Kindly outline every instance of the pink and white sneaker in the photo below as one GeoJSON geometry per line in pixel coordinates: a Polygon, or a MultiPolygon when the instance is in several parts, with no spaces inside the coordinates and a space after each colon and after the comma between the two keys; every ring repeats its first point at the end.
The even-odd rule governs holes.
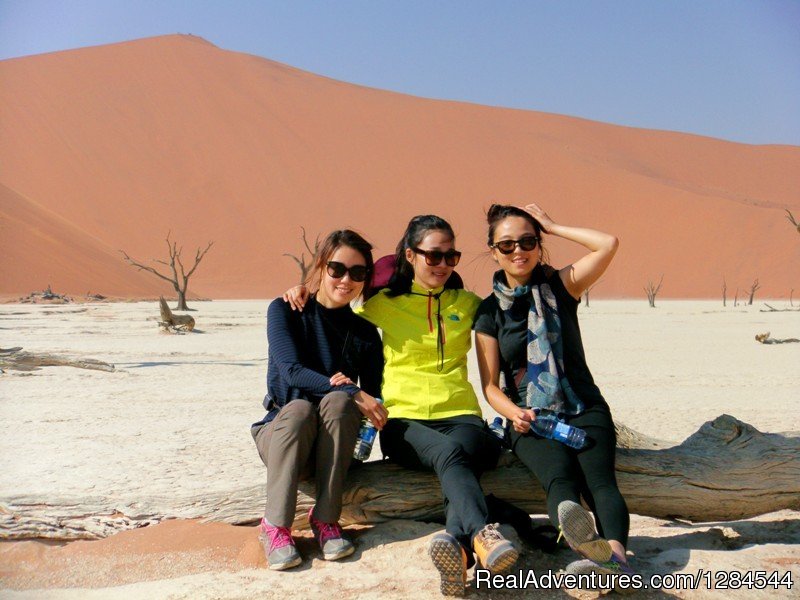
{"type": "Polygon", "coordinates": [[[296,548],[292,538],[290,528],[275,526],[271,524],[263,517],[259,528],[260,532],[259,538],[263,547],[271,570],[284,570],[297,566],[302,562],[302,558],[296,548]]]}
{"type": "Polygon", "coordinates": [[[315,537],[322,551],[325,560],[337,560],[353,554],[355,549],[353,544],[344,535],[343,531],[338,523],[328,523],[317,520],[313,515],[314,506],[309,510],[308,519],[315,537]]]}

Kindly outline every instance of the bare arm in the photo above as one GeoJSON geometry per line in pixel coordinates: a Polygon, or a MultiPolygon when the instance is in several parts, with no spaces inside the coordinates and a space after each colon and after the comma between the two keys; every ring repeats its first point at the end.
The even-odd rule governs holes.
{"type": "Polygon", "coordinates": [[[546,233],[575,242],[587,248],[590,252],[570,265],[560,269],[559,274],[566,289],[574,298],[579,299],[582,294],[601,277],[610,264],[617,250],[619,242],[615,236],[595,230],[557,224],[536,204],[529,204],[523,208],[540,222],[546,233]]]}
{"type": "Polygon", "coordinates": [[[536,419],[531,409],[523,409],[513,403],[499,387],[500,363],[499,345],[496,339],[484,333],[476,332],[475,337],[475,342],[482,388],[488,403],[501,415],[510,421],[515,430],[520,433],[525,433],[530,430],[530,422],[536,419]]]}

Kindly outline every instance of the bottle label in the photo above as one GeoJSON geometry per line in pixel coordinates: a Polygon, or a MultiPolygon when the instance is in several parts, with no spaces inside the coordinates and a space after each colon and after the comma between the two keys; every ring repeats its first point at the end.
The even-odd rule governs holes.
{"type": "Polygon", "coordinates": [[[376,428],[370,425],[364,425],[359,432],[359,440],[368,444],[372,444],[376,438],[377,432],[376,428]]]}
{"type": "Polygon", "coordinates": [[[560,442],[566,442],[570,431],[570,426],[565,423],[558,421],[554,429],[552,438],[560,442]]]}

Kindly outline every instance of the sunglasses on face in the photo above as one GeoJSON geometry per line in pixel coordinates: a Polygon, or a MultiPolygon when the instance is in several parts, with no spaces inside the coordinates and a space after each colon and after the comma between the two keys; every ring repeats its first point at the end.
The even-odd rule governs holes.
{"type": "Polygon", "coordinates": [[[458,264],[462,253],[452,249],[445,252],[438,250],[422,250],[418,248],[412,248],[413,252],[424,256],[427,265],[432,266],[439,265],[442,261],[443,258],[447,266],[454,267],[458,264]]]}
{"type": "Polygon", "coordinates": [[[356,265],[349,267],[345,266],[343,263],[335,261],[329,261],[327,264],[327,272],[330,277],[338,279],[343,278],[348,272],[353,282],[364,282],[367,276],[368,270],[365,265],[356,265]]]}
{"type": "Polygon", "coordinates": [[[503,254],[510,254],[514,251],[516,246],[519,246],[520,250],[525,251],[530,251],[535,249],[538,243],[538,237],[531,235],[525,236],[517,240],[502,240],[494,243],[491,247],[496,249],[503,254]]]}

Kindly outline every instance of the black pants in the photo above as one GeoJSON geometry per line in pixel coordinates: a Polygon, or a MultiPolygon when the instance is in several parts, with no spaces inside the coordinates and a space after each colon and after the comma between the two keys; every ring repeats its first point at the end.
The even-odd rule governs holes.
{"type": "Polygon", "coordinates": [[[468,556],[472,556],[472,539],[488,522],[488,510],[485,497],[479,483],[481,473],[496,466],[501,448],[499,440],[491,433],[479,417],[472,415],[461,415],[445,419],[435,420],[389,419],[380,435],[382,452],[403,467],[416,470],[433,470],[439,479],[444,499],[447,532],[454,536],[466,549],[468,556]]]}
{"type": "Polygon", "coordinates": [[[583,450],[577,451],[557,441],[540,438],[529,432],[523,435],[511,430],[512,449],[520,459],[538,478],[546,494],[548,511],[551,522],[558,527],[558,505],[565,500],[580,502],[581,494],[595,515],[600,535],[627,545],[629,529],[629,513],[625,502],[618,488],[615,475],[615,460],[616,438],[613,420],[606,404],[596,404],[580,415],[566,418],[567,422],[586,431],[588,443],[583,450]]]}

